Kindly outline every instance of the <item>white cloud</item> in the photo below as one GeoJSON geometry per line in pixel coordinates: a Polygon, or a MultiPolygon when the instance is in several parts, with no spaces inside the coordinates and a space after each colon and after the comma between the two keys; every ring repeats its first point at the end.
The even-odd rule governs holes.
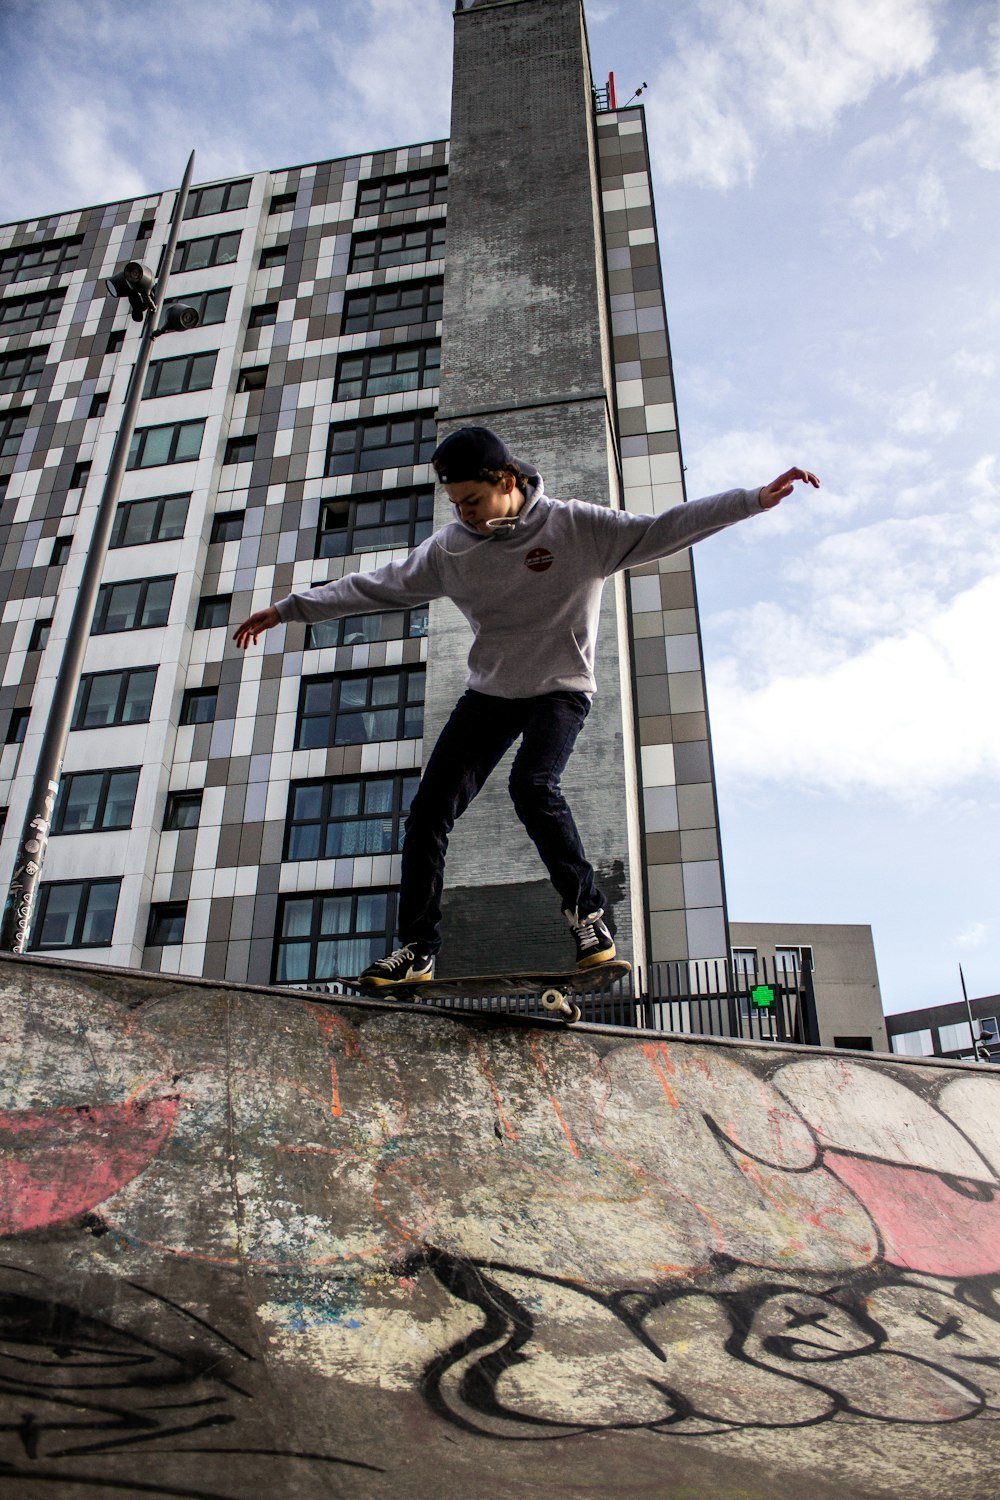
{"type": "Polygon", "coordinates": [[[986,922],[978,921],[970,924],[961,931],[955,934],[952,945],[959,948],[979,948],[985,945],[991,936],[991,928],[986,922]]]}
{"type": "Polygon", "coordinates": [[[800,131],[828,131],[845,109],[859,104],[881,83],[923,71],[936,49],[932,0],[826,0],[820,7],[811,0],[702,0],[699,7],[705,35],[697,36],[681,23],[676,30],[676,51],[651,81],[647,109],[661,177],[669,182],[687,179],[724,189],[749,180],[767,144],[800,131]]]}
{"type": "Polygon", "coordinates": [[[1000,171],[1000,6],[995,8],[993,24],[988,27],[985,42],[986,63],[964,71],[948,71],[923,83],[912,91],[911,98],[959,125],[965,131],[962,149],[978,167],[990,171],[1000,171]]]}
{"type": "Polygon", "coordinates": [[[921,626],[875,643],[849,659],[818,670],[789,670],[758,688],[745,686],[731,667],[711,672],[711,703],[715,757],[722,776],[736,783],[778,782],[790,790],[821,789],[841,794],[870,790],[905,801],[956,790],[982,779],[994,786],[1000,773],[1000,699],[995,691],[997,621],[1000,616],[1000,575],[983,580],[921,626]]]}
{"type": "Polygon", "coordinates": [[[923,239],[940,232],[948,227],[952,215],[944,185],[938,172],[931,167],[920,172],[910,173],[890,181],[861,189],[845,202],[845,211],[867,236],[879,235],[891,239],[906,237],[923,239]]]}

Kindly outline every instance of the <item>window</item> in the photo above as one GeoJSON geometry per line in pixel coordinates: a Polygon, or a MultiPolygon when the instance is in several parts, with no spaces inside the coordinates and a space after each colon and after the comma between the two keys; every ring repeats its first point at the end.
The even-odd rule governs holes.
{"type": "Polygon", "coordinates": [[[33,624],[28,647],[28,651],[43,651],[47,645],[52,623],[52,617],[36,619],[33,624]]]}
{"type": "Polygon", "coordinates": [[[406,282],[394,286],[349,293],[345,300],[342,334],[364,332],[387,328],[422,324],[439,320],[442,316],[443,282],[440,278],[422,282],[406,282]]]}
{"type": "Polygon", "coordinates": [[[868,1036],[834,1036],[833,1043],[834,1047],[840,1049],[874,1051],[873,1037],[868,1036]]]}
{"type": "Polygon", "coordinates": [[[203,796],[203,791],[172,792],[167,795],[163,828],[169,831],[188,830],[198,828],[203,796]]]}
{"type": "Polygon", "coordinates": [[[0,458],[17,456],[30,413],[30,407],[0,413],[0,458]]]}
{"type": "Polygon", "coordinates": [[[375,496],[329,500],[322,504],[316,554],[321,559],[397,547],[411,548],[430,535],[433,529],[433,490],[428,487],[375,496]]]}
{"type": "Polygon", "coordinates": [[[262,389],[266,386],[267,372],[267,365],[247,368],[240,371],[238,379],[237,389],[238,393],[262,389]]]}
{"type": "Polygon", "coordinates": [[[145,667],[87,674],[82,677],[75,706],[72,728],[78,730],[148,722],[156,676],[156,667],[145,667]]]}
{"type": "Polygon", "coordinates": [[[241,232],[235,231],[180,242],[176,248],[172,269],[172,273],[197,270],[232,263],[237,259],[241,237],[241,232]]]}
{"type": "Polygon", "coordinates": [[[757,973],[758,956],[756,948],[733,948],[732,953],[732,960],[734,977],[737,981],[744,980],[755,981],[757,973]]]}
{"type": "Polygon", "coordinates": [[[319,649],[344,645],[355,645],[403,639],[426,637],[428,628],[428,605],[413,609],[362,615],[315,623],[307,626],[306,649],[319,649]]]}
{"type": "Polygon", "coordinates": [[[332,426],[330,430],[326,474],[335,475],[409,466],[429,462],[436,445],[436,425],[434,417],[428,414],[417,414],[412,416],[332,426]]]}
{"type": "Polygon", "coordinates": [[[259,265],[260,269],[267,269],[285,264],[287,256],[288,244],[282,244],[263,249],[260,256],[259,265]]]}
{"type": "Polygon", "coordinates": [[[337,676],[316,676],[301,684],[296,741],[296,748],[304,749],[417,738],[423,731],[424,668],[409,669],[337,676]]]}
{"type": "Polygon", "coordinates": [[[402,826],[420,777],[414,773],[410,775],[380,776],[295,783],[290,787],[284,859],[290,861],[309,860],[396,853],[401,848],[402,826]]]}
{"type": "Polygon", "coordinates": [[[201,292],[168,299],[164,304],[163,311],[164,320],[167,311],[172,305],[181,304],[195,308],[199,315],[199,326],[204,327],[224,322],[227,314],[228,304],[231,288],[201,292]]]}
{"type": "Polygon", "coordinates": [[[997,1017],[982,1017],[979,1022],[979,1037],[988,1044],[992,1045],[1000,1043],[1000,1030],[997,1017]]]}
{"type": "Polygon", "coordinates": [[[111,943],[121,880],[117,878],[43,883],[39,886],[37,916],[28,945],[33,949],[72,948],[107,946],[111,943]]]}
{"type": "Polygon", "coordinates": [[[940,1051],[945,1054],[953,1052],[971,1052],[973,1046],[972,1029],[968,1021],[961,1021],[955,1024],[940,1026],[938,1030],[938,1038],[940,1051]]]}
{"type": "Polygon", "coordinates": [[[128,469],[144,468],[194,460],[199,456],[205,424],[204,419],[166,424],[137,429],[132,437],[127,464],[128,469]]]}
{"type": "Polygon", "coordinates": [[[373,350],[340,356],[336,376],[334,398],[343,400],[409,391],[439,385],[440,357],[440,344],[435,343],[373,350]]]}
{"type": "Polygon", "coordinates": [[[13,281],[21,281],[54,276],[69,272],[77,265],[84,237],[79,236],[69,239],[56,240],[41,244],[21,247],[6,253],[0,259],[0,275],[13,281]]]}
{"type": "Polygon", "coordinates": [[[217,356],[217,351],[207,353],[191,354],[156,360],[149,367],[143,392],[143,399],[209,389],[213,382],[217,356]]]}
{"type": "Polygon", "coordinates": [[[405,264],[415,264],[438,259],[444,256],[446,224],[442,221],[401,232],[385,233],[356,237],[352,243],[350,266],[352,272],[367,271],[405,264]]]}
{"type": "Polygon", "coordinates": [[[73,773],[62,776],[56,801],[52,828],[53,834],[70,834],[127,829],[131,827],[140,770],[135,768],[73,773]]]}
{"type": "Polygon", "coordinates": [[[430,206],[447,200],[447,170],[439,169],[429,173],[415,174],[369,181],[360,185],[356,214],[359,218],[399,210],[430,206]]]}
{"type": "Polygon", "coordinates": [[[230,511],[217,514],[213,517],[210,538],[210,543],[224,543],[242,538],[245,515],[245,511],[230,511]]]}
{"type": "Polygon", "coordinates": [[[91,634],[99,635],[162,626],[167,623],[174,584],[173,576],[160,577],[105,584],[100,587],[91,634]]]}
{"type": "Polygon", "coordinates": [[[5,395],[36,388],[40,383],[41,375],[49,351],[46,347],[27,350],[5,356],[0,361],[0,394],[5,395]]]}
{"type": "Polygon", "coordinates": [[[0,301],[0,335],[4,336],[31,332],[54,327],[57,323],[65,295],[64,291],[57,291],[0,301]]]}
{"type": "Polygon", "coordinates": [[[252,461],[255,455],[256,435],[251,434],[229,439],[226,445],[224,460],[224,464],[235,464],[252,461]]]}
{"type": "Polygon", "coordinates": [[[274,979],[276,983],[305,984],[333,979],[340,975],[356,975],[391,946],[395,903],[390,891],[372,890],[300,897],[287,895],[280,903],[274,979]]]}
{"type": "Polygon", "coordinates": [[[294,209],[297,195],[295,191],[276,195],[271,198],[268,211],[270,215],[283,212],[294,209]]]}
{"type": "Polygon", "coordinates": [[[184,220],[246,208],[248,202],[251,184],[250,179],[193,189],[189,194],[185,209],[184,220]]]}
{"type": "Polygon", "coordinates": [[[909,1032],[896,1034],[891,1037],[891,1044],[893,1052],[898,1055],[917,1056],[933,1056],[933,1047],[930,1028],[909,1032]]]}
{"type": "Polygon", "coordinates": [[[142,220],[137,229],[135,239],[135,245],[138,246],[151,237],[155,224],[155,220],[151,218],[142,220]]]}
{"type": "Polygon", "coordinates": [[[278,302],[270,302],[263,304],[259,304],[251,308],[248,318],[248,329],[258,328],[275,324],[277,320],[278,302]]]}
{"type": "Polygon", "coordinates": [[[69,485],[70,489],[84,488],[88,482],[92,467],[92,463],[88,461],[76,463],[73,468],[69,485]]]}
{"type": "Polygon", "coordinates": [[[5,739],[5,744],[20,744],[24,742],[30,716],[31,708],[14,708],[10,714],[5,739]]]}
{"type": "Polygon", "coordinates": [[[122,503],[118,507],[113,525],[110,548],[118,548],[176,539],[183,536],[190,498],[190,494],[175,494],[122,503]]]}
{"type": "Polygon", "coordinates": [[[812,947],[788,946],[775,947],[775,962],[776,974],[796,975],[807,968],[813,969],[812,947]]]}
{"type": "Polygon", "coordinates": [[[70,554],[72,547],[72,536],[58,536],[54,539],[48,567],[63,567],[70,554]]]}
{"type": "Polygon", "coordinates": [[[180,720],[182,725],[192,725],[214,722],[218,693],[216,688],[187,689],[183,695],[180,720]]]}
{"type": "Polygon", "coordinates": [[[115,330],[109,336],[105,348],[105,354],[114,354],[120,351],[124,345],[125,337],[125,330],[115,330]]]}
{"type": "Polygon", "coordinates": [[[97,393],[93,396],[88,413],[88,418],[99,418],[103,415],[107,408],[109,399],[109,392],[106,391],[97,393]]]}
{"type": "Polygon", "coordinates": [[[165,946],[183,943],[186,914],[186,902],[172,902],[170,903],[156,903],[151,906],[146,938],[146,946],[165,946]]]}
{"type": "Polygon", "coordinates": [[[199,601],[196,614],[195,629],[209,629],[228,625],[232,601],[232,595],[220,595],[218,596],[204,596],[199,601]]]}

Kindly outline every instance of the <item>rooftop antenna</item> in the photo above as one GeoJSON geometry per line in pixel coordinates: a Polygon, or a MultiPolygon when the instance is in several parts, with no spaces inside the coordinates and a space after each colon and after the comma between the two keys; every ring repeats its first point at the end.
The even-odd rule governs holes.
{"type": "Polygon", "coordinates": [[[630,99],[620,108],[626,108],[644,92],[648,87],[648,83],[644,81],[634,92],[630,99]]]}

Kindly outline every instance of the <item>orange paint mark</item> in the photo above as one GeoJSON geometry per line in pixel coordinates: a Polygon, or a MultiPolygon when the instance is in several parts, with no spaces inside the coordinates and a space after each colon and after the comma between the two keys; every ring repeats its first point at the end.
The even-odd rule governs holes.
{"type": "Polygon", "coordinates": [[[667,1047],[662,1044],[643,1044],[642,1050],[652,1065],[671,1107],[675,1109],[679,1108],[679,1103],[668,1081],[661,1064],[661,1060],[672,1075],[675,1071],[667,1047]]]}
{"type": "Polygon", "coordinates": [[[502,1098],[486,1056],[485,1049],[481,1041],[477,1039],[476,1044],[480,1067],[492,1094],[502,1128],[506,1137],[514,1143],[520,1139],[518,1134],[511,1123],[504,1107],[502,1098]]]}
{"type": "Polygon", "coordinates": [[[331,1085],[331,1099],[330,1112],[333,1117],[340,1117],[342,1112],[341,1105],[338,1074],[335,1061],[331,1059],[330,1063],[331,1085]]]}
{"type": "Polygon", "coordinates": [[[532,1038],[531,1047],[539,1072],[545,1084],[551,1106],[568,1143],[574,1158],[579,1159],[581,1154],[562,1112],[557,1099],[551,1088],[547,1069],[541,1054],[537,1038],[532,1038]]]}

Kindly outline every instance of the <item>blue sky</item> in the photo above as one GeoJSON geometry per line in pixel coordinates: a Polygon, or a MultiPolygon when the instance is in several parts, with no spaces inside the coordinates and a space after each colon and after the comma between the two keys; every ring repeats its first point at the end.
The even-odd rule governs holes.
{"type": "MultiPolygon", "coordinates": [[[[696,553],[731,918],[871,923],[887,1011],[959,998],[958,963],[973,995],[1000,992],[1000,684],[996,660],[1000,602],[1000,282],[1000,3],[996,0],[593,0],[586,8],[596,81],[614,69],[620,101],[643,82],[689,494],[766,481],[792,462],[817,470],[824,487],[707,543],[696,553]]],[[[433,0],[0,0],[0,222],[172,187],[194,147],[197,181],[447,135],[450,103],[451,5],[433,0]]]]}

